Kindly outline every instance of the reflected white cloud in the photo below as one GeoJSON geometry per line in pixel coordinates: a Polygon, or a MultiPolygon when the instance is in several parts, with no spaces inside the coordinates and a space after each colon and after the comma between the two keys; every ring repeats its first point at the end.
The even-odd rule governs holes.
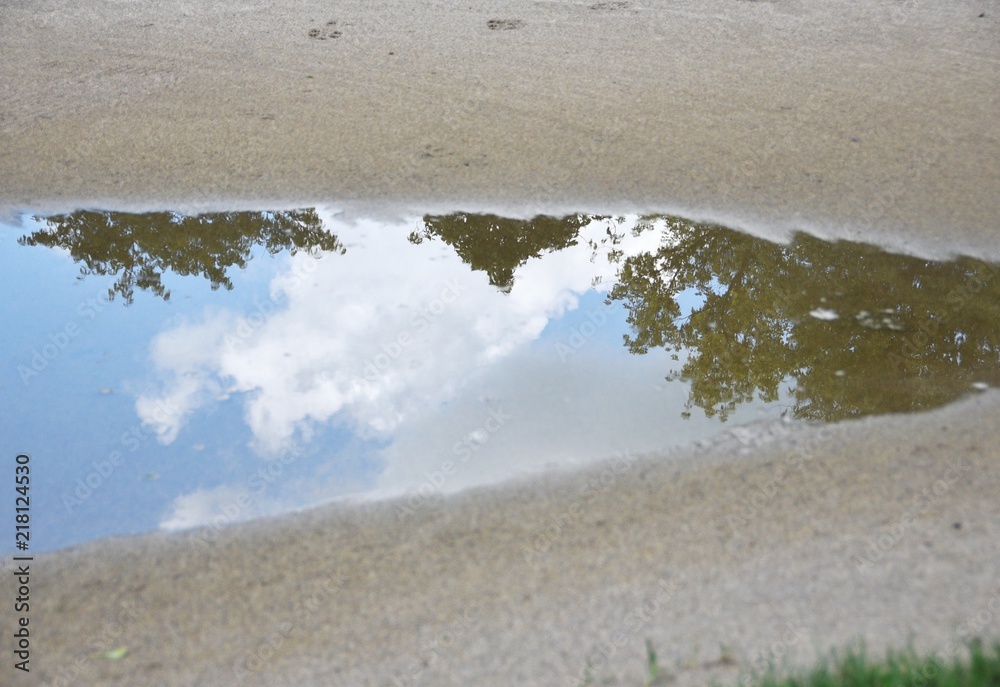
{"type": "Polygon", "coordinates": [[[264,514],[259,512],[238,511],[236,504],[246,497],[245,492],[229,486],[222,486],[212,489],[202,489],[180,496],[174,500],[172,513],[160,524],[161,528],[169,531],[186,529],[212,523],[214,518],[223,518],[226,524],[243,520],[264,514]]]}
{"type": "MultiPolygon", "coordinates": [[[[442,493],[537,470],[546,464],[595,460],[621,450],[642,451],[668,446],[675,431],[688,439],[710,433],[710,422],[681,424],[677,411],[687,397],[684,387],[655,388],[667,365],[660,356],[629,356],[618,343],[612,354],[597,341],[580,345],[571,337],[556,338],[545,346],[532,346],[550,323],[578,307],[583,293],[611,288],[616,271],[603,254],[612,248],[627,256],[657,249],[662,237],[658,231],[624,232],[614,246],[608,240],[608,223],[596,222],[583,228],[577,244],[519,267],[511,293],[501,293],[482,272],[473,272],[446,243],[434,240],[416,246],[406,239],[417,221],[389,226],[367,222],[347,225],[326,213],[325,225],[349,247],[346,256],[295,255],[270,285],[270,300],[247,314],[216,311],[156,336],[150,354],[160,380],[159,392],[138,398],[136,409],[164,443],[175,441],[190,415],[213,400],[231,395],[242,401],[256,452],[267,459],[290,441],[309,441],[315,429],[331,421],[348,427],[359,436],[384,438],[391,443],[371,459],[385,466],[368,495],[381,496],[411,492],[449,461],[461,467],[435,488],[442,493]],[[169,416],[150,412],[160,404],[175,410],[169,416]]],[[[163,527],[178,528],[207,522],[232,495],[222,486],[216,494],[203,491],[178,498],[163,527]]],[[[343,485],[328,477],[309,489],[318,501],[343,494],[343,485]]],[[[303,506],[303,497],[285,489],[280,500],[290,509],[303,506]]]]}
{"type": "Polygon", "coordinates": [[[192,412],[223,393],[222,383],[217,371],[220,360],[220,350],[226,346],[226,339],[239,325],[238,317],[232,312],[211,312],[199,324],[183,323],[157,336],[152,342],[150,353],[157,370],[169,378],[168,392],[158,396],[144,395],[137,399],[136,410],[143,423],[153,428],[159,441],[164,444],[170,444],[176,439],[183,425],[192,412]]]}
{"type": "MultiPolygon", "coordinates": [[[[326,256],[318,260],[304,252],[288,260],[288,268],[271,283],[271,299],[243,317],[231,312],[207,312],[200,322],[189,323],[158,335],[151,348],[151,357],[163,383],[158,394],[141,396],[136,405],[141,419],[151,424],[164,444],[174,441],[190,413],[218,396],[236,392],[245,394],[246,416],[258,449],[264,456],[275,451],[298,431],[308,440],[313,424],[325,422],[341,411],[359,431],[390,432],[410,418],[447,400],[473,376],[539,335],[550,320],[575,306],[596,275],[609,282],[614,269],[603,260],[591,261],[594,252],[585,242],[526,264],[518,273],[518,286],[509,295],[498,292],[481,272],[472,272],[448,246],[437,242],[416,246],[405,240],[413,224],[388,226],[365,223],[347,225],[327,216],[326,225],[349,245],[348,256],[326,256]],[[159,401],[176,410],[170,417],[155,417],[150,411],[159,401]]],[[[651,231],[623,244],[628,253],[655,247],[659,238],[651,231]]],[[[607,231],[601,222],[584,229],[598,241],[607,231]]]]}

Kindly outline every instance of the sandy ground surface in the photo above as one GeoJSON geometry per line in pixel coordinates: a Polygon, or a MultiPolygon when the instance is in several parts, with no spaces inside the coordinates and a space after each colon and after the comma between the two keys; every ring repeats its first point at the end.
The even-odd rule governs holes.
{"type": "MultiPolygon", "coordinates": [[[[241,204],[335,202],[353,213],[493,209],[515,214],[606,209],[681,211],[774,237],[795,228],[922,253],[967,253],[1000,260],[1000,30],[995,0],[870,2],[720,1],[377,3],[155,3],[0,2],[0,207],[5,212],[70,210],[79,207],[204,209],[241,204]]],[[[907,642],[942,650],[967,634],[1000,636],[1000,399],[992,392],[932,413],[807,428],[767,425],[703,446],[591,472],[469,494],[401,517],[396,506],[326,510],[214,532],[102,542],[38,559],[32,589],[32,674],[13,674],[13,684],[246,685],[579,685],[589,660],[597,682],[641,685],[647,638],[680,684],[698,684],[777,657],[864,640],[873,648],[907,642]],[[117,662],[98,655],[120,645],[129,653],[117,662]]],[[[11,640],[5,600],[1,674],[9,681],[11,640]]],[[[1,598],[16,594],[6,560],[1,598]]]]}
{"type": "MultiPolygon", "coordinates": [[[[467,494],[406,512],[400,502],[357,508],[334,507],[229,528],[106,541],[38,558],[33,588],[35,684],[104,685],[580,685],[589,660],[597,683],[642,685],[647,638],[677,684],[707,684],[773,660],[807,660],[818,650],[863,641],[873,650],[913,643],[948,657],[952,643],[971,636],[1000,637],[1000,449],[996,441],[1000,404],[994,391],[937,412],[813,427],[768,424],[736,430],[706,445],[467,494]],[[117,662],[99,656],[121,645],[130,652],[117,662]]],[[[11,575],[5,574],[3,598],[10,598],[11,575]]]]}
{"type": "Polygon", "coordinates": [[[874,241],[916,252],[965,252],[999,258],[1000,172],[1000,13],[994,0],[834,0],[818,3],[801,0],[532,0],[441,2],[303,1],[287,6],[257,0],[201,3],[44,0],[0,3],[0,207],[66,211],[85,206],[159,208],[333,202],[359,212],[495,209],[515,214],[563,210],[674,210],[773,235],[796,229],[874,241]]]}

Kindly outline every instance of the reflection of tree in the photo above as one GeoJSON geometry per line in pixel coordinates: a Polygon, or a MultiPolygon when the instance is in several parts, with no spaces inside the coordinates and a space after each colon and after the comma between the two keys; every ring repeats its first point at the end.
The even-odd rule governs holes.
{"type": "Polygon", "coordinates": [[[272,255],[284,250],[315,249],[340,252],[344,250],[338,239],[323,228],[322,222],[314,210],[279,212],[244,212],[208,214],[192,217],[168,212],[140,214],[109,212],[82,212],[46,218],[47,227],[19,240],[20,245],[58,247],[68,250],[76,261],[83,263],[81,274],[119,275],[108,296],[119,294],[127,304],[132,302],[135,288],[148,290],[165,299],[171,296],[161,282],[163,272],[170,270],[181,275],[199,274],[209,280],[213,289],[233,287],[226,270],[233,266],[244,269],[255,246],[262,246],[272,255]]]}
{"type": "Polygon", "coordinates": [[[660,250],[626,258],[608,300],[622,301],[634,332],[625,339],[630,351],[640,354],[658,346],[687,354],[681,369],[672,373],[691,383],[689,403],[723,419],[739,405],[757,396],[765,400],[777,400],[784,379],[796,379],[794,414],[798,417],[831,420],[863,414],[908,411],[941,405],[967,390],[974,380],[1000,380],[1000,273],[998,267],[970,259],[944,263],[888,254],[869,246],[844,242],[832,244],[800,234],[787,246],[778,245],[718,227],[667,218],[660,250]],[[683,293],[695,306],[683,313],[677,298],[683,293]],[[825,320],[823,310],[837,313],[837,319],[825,320]]]}
{"type": "Polygon", "coordinates": [[[508,293],[513,286],[515,270],[529,259],[540,256],[543,251],[552,252],[574,245],[580,228],[590,222],[592,218],[582,215],[574,215],[562,218],[539,216],[529,220],[511,220],[492,215],[475,215],[458,213],[446,216],[428,216],[424,218],[424,229],[422,233],[415,232],[410,235],[411,242],[418,243],[426,239],[439,238],[454,248],[457,254],[474,270],[485,271],[491,284],[508,293]]]}

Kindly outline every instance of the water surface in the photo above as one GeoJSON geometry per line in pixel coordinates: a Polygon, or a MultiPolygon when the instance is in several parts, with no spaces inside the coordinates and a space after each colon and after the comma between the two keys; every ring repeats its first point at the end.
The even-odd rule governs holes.
{"type": "Polygon", "coordinates": [[[0,225],[0,254],[5,282],[3,433],[8,451],[31,453],[33,467],[33,551],[57,548],[103,536],[231,522],[341,499],[404,496],[413,507],[430,507],[439,495],[550,468],[671,447],[709,436],[737,424],[771,418],[822,421],[935,407],[999,381],[1000,288],[996,266],[970,259],[941,262],[885,253],[871,246],[799,236],[783,246],[720,227],[669,217],[571,215],[520,220],[468,214],[416,217],[400,222],[344,221],[330,208],[275,212],[238,212],[198,216],[85,212],[46,218],[25,216],[17,226],[0,225]]]}

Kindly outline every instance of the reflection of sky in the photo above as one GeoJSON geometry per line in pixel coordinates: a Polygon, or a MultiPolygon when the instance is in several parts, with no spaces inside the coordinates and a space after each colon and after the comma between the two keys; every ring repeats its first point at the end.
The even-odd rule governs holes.
{"type": "MultiPolygon", "coordinates": [[[[699,415],[681,420],[687,389],[662,378],[676,364],[663,350],[632,357],[621,343],[627,327],[620,307],[603,304],[615,270],[586,244],[606,236],[605,224],[586,226],[576,246],[532,260],[518,270],[512,293],[502,294],[441,241],[407,242],[417,220],[390,226],[363,221],[347,225],[321,211],[327,227],[347,245],[347,255],[256,255],[245,271],[231,274],[234,290],[213,292],[203,278],[166,276],[170,302],[139,291],[132,307],[102,300],[113,277],[74,278],[79,269],[64,252],[15,245],[29,227],[0,227],[0,262],[7,285],[4,295],[3,435],[8,450],[32,454],[34,548],[49,549],[105,535],[184,527],[285,511],[344,496],[384,496],[430,489],[446,492],[532,472],[549,465],[585,462],[624,452],[649,451],[710,434],[723,426],[699,415]],[[22,380],[18,373],[52,339],[66,342],[38,374],[22,380]]],[[[628,255],[657,248],[658,233],[626,234],[618,248],[628,255]]],[[[745,406],[731,420],[759,418],[758,409],[745,406]]]]}

